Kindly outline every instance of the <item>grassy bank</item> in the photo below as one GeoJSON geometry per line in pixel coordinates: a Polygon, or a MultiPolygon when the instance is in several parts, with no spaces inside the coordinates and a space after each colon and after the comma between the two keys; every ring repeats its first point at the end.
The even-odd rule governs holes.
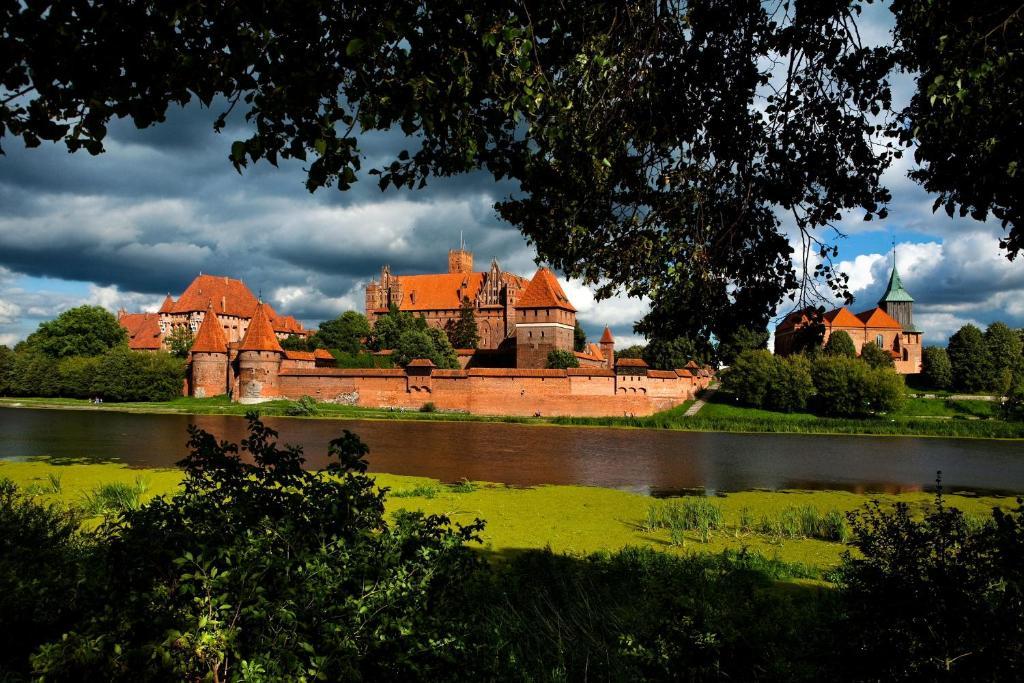
{"type": "MultiPolygon", "coordinates": [[[[634,546],[651,548],[682,555],[715,553],[746,549],[794,566],[794,575],[819,576],[836,565],[847,546],[830,533],[815,532],[814,524],[858,508],[873,498],[888,504],[901,500],[920,512],[932,503],[930,494],[870,495],[831,491],[740,492],[714,498],[657,500],[645,495],[595,487],[553,486],[514,488],[488,483],[443,484],[431,479],[375,473],[378,485],[391,488],[387,503],[389,512],[405,509],[449,515],[453,520],[468,523],[478,517],[487,521],[483,548],[500,556],[526,549],[546,549],[575,555],[634,546]]],[[[179,470],[135,470],[113,464],[55,465],[43,459],[27,462],[0,461],[0,477],[10,479],[43,500],[56,501],[98,511],[104,500],[127,497],[137,503],[174,491],[182,478],[179,470]]],[[[1014,498],[950,495],[946,503],[980,519],[994,507],[1012,508],[1014,498]]],[[[101,518],[95,514],[89,524],[95,525],[101,518]]]]}
{"type": "MultiPolygon", "coordinates": [[[[911,398],[898,413],[858,418],[829,418],[807,413],[782,413],[737,405],[728,393],[717,392],[696,416],[685,417],[684,413],[693,404],[689,401],[674,408],[648,417],[607,417],[603,418],[487,416],[445,412],[424,412],[368,408],[318,402],[316,414],[301,417],[316,419],[424,420],[434,421],[495,422],[534,425],[550,425],[728,432],[914,436],[961,438],[1024,439],[1024,423],[1006,422],[998,418],[999,406],[993,402],[963,400],[911,398]]],[[[202,399],[182,397],[169,402],[151,403],[111,403],[95,406],[84,400],[51,398],[0,398],[0,407],[24,407],[54,409],[104,410],[143,413],[243,415],[255,407],[234,403],[225,397],[202,399]]],[[[255,406],[263,416],[286,417],[294,402],[280,399],[255,406]]]]}

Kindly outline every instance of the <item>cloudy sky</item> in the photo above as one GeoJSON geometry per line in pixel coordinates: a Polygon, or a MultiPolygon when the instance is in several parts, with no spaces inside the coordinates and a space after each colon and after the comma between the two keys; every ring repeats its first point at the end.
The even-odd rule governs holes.
{"type": "MultiPolygon", "coordinates": [[[[100,304],[110,309],[155,310],[168,292],[176,296],[199,271],[241,278],[278,308],[312,325],[348,309],[362,310],[362,286],[387,262],[396,273],[439,272],[445,269],[447,249],[457,245],[461,232],[480,265],[495,256],[504,269],[528,276],[534,272],[536,255],[519,233],[496,217],[492,204],[515,189],[482,173],[432,182],[425,190],[380,192],[372,178],[364,178],[345,194],[330,187],[311,195],[304,189],[302,164],[260,165],[237,175],[227,159],[234,132],[212,133],[212,123],[220,108],[174,110],[166,123],[141,132],[125,121],[111,125],[106,154],[94,157],[50,145],[26,151],[17,140],[4,139],[5,156],[0,157],[0,341],[11,345],[63,309],[84,303],[100,304]]],[[[840,243],[842,267],[850,274],[857,310],[873,305],[889,276],[891,240],[896,239],[903,281],[917,300],[915,318],[928,343],[941,343],[964,322],[983,324],[999,319],[1024,327],[1024,263],[1009,263],[997,250],[1000,227],[931,213],[931,198],[905,177],[909,158],[885,178],[894,198],[887,221],[866,223],[853,216],[842,227],[849,236],[840,243]]],[[[621,346],[636,341],[631,324],[645,312],[645,302],[620,298],[596,303],[590,290],[571,281],[566,288],[588,333],[596,339],[605,323],[611,326],[621,346]]],[[[365,169],[402,149],[401,135],[377,134],[364,139],[365,169]]],[[[887,14],[874,9],[861,28],[877,41],[887,39],[887,14]]],[[[908,95],[909,79],[897,81],[897,97],[908,95]]]]}

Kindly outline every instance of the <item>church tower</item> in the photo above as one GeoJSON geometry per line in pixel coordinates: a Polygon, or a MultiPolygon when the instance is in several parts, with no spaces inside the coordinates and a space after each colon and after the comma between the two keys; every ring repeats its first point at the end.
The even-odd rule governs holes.
{"type": "Polygon", "coordinates": [[[916,332],[913,322],[913,305],[914,299],[904,287],[896,266],[894,249],[893,265],[887,289],[878,303],[879,307],[899,323],[905,332],[916,332]]]}

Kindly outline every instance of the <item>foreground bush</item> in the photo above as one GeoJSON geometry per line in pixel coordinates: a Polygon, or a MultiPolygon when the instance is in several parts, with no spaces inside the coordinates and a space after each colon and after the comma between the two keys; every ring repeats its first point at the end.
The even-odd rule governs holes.
{"type": "Polygon", "coordinates": [[[783,357],[774,355],[765,349],[742,352],[726,372],[723,379],[723,389],[733,393],[741,402],[751,406],[790,412],[805,410],[814,391],[810,362],[802,355],[783,357]]]}
{"type": "Polygon", "coordinates": [[[848,416],[863,415],[875,412],[890,412],[899,408],[904,399],[904,385],[902,377],[889,368],[872,368],[860,359],[822,356],[813,362],[812,375],[816,393],[815,403],[818,411],[827,415],[848,416]]]}

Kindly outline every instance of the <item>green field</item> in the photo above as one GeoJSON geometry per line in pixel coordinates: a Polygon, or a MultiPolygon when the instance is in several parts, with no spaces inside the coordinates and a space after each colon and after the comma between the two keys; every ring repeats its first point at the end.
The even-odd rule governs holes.
{"type": "MultiPolygon", "coordinates": [[[[521,550],[549,548],[555,552],[578,555],[633,546],[648,547],[676,554],[709,553],[746,548],[765,557],[806,566],[808,575],[817,575],[835,566],[847,547],[844,543],[808,538],[784,529],[785,521],[809,507],[824,515],[833,510],[843,514],[875,499],[890,504],[900,499],[920,512],[932,503],[933,497],[925,493],[874,496],[836,491],[753,491],[733,493],[706,500],[721,511],[722,525],[704,534],[699,530],[644,529],[651,510],[681,503],[688,499],[657,500],[648,496],[604,488],[573,486],[551,486],[516,488],[490,483],[443,484],[431,479],[375,473],[378,485],[392,489],[387,501],[388,510],[409,509],[448,515],[453,521],[467,523],[479,518],[486,520],[483,550],[502,555],[521,550]],[[763,532],[760,525],[782,527],[763,532]]],[[[115,464],[86,464],[54,465],[42,459],[26,462],[0,461],[0,478],[8,478],[42,500],[84,507],[103,485],[118,482],[141,490],[140,501],[175,491],[183,475],[179,470],[131,469],[115,464]]],[[[974,497],[950,494],[945,502],[981,520],[993,507],[1012,508],[1016,500],[1010,497],[974,497]]],[[[94,515],[87,524],[94,527],[102,518],[94,515]]]]}

